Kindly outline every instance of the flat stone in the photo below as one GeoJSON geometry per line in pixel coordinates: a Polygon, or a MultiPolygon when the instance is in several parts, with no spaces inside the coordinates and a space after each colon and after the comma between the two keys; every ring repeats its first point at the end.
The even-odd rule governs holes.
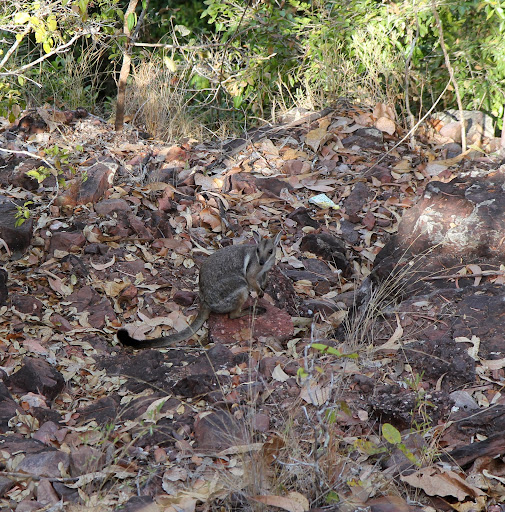
{"type": "Polygon", "coordinates": [[[60,501],[59,497],[53,487],[51,483],[48,479],[43,478],[38,482],[37,489],[37,501],[45,506],[50,505],[54,505],[60,501]]]}
{"type": "Polygon", "coordinates": [[[9,377],[8,382],[9,386],[25,391],[29,391],[41,394],[52,400],[63,390],[65,383],[63,375],[43,359],[25,357],[21,368],[15,373],[9,377]]]}
{"type": "Polygon", "coordinates": [[[77,251],[85,245],[86,239],[82,233],[83,232],[55,232],[52,236],[50,242],[49,251],[53,254],[55,250],[66,251],[77,251]]]}
{"type": "Polygon", "coordinates": [[[197,419],[194,431],[198,448],[203,451],[208,450],[214,453],[236,445],[244,444],[246,437],[243,422],[239,422],[228,411],[220,410],[197,419]]]}
{"type": "Polygon", "coordinates": [[[294,330],[293,323],[290,315],[284,311],[279,309],[263,299],[258,299],[258,306],[266,310],[264,314],[255,315],[254,322],[251,314],[237,319],[230,319],[228,315],[224,315],[212,314],[208,321],[209,331],[209,340],[215,343],[223,344],[249,340],[252,338],[258,339],[260,337],[271,337],[280,342],[284,341],[292,337],[294,330]]]}
{"type": "Polygon", "coordinates": [[[71,476],[76,477],[88,473],[98,471],[103,468],[106,462],[105,454],[103,451],[90,446],[83,445],[76,448],[70,454],[70,472],[71,476]]]}
{"type": "Polygon", "coordinates": [[[0,433],[4,433],[9,430],[8,423],[11,418],[15,416],[17,411],[21,411],[16,401],[13,399],[4,383],[0,381],[0,433]]]}
{"type": "Polygon", "coordinates": [[[348,216],[350,222],[355,223],[355,224],[360,222],[360,217],[358,214],[362,212],[364,206],[368,201],[370,194],[370,190],[366,183],[358,182],[354,187],[349,195],[344,201],[345,212],[348,216]]]}
{"type": "Polygon", "coordinates": [[[0,497],[2,497],[14,486],[16,482],[12,479],[2,476],[0,476],[0,497]]]}
{"type": "Polygon", "coordinates": [[[128,202],[123,199],[118,198],[116,199],[106,199],[98,202],[94,207],[95,212],[102,216],[108,217],[117,212],[130,212],[131,208],[128,202]]]}
{"type": "Polygon", "coordinates": [[[12,306],[18,311],[24,314],[34,316],[41,318],[43,309],[43,304],[40,300],[36,298],[31,296],[25,295],[13,294],[11,300],[12,306]]]}
{"type": "Polygon", "coordinates": [[[118,411],[117,402],[111,397],[104,397],[96,401],[85,407],[78,409],[76,412],[80,415],[79,422],[82,423],[93,420],[97,422],[100,425],[105,425],[112,422],[116,419],[118,411]]]}
{"type": "Polygon", "coordinates": [[[61,451],[48,449],[47,451],[40,453],[27,455],[21,462],[16,469],[17,471],[27,473],[31,475],[52,478],[61,477],[61,473],[57,466],[61,463],[65,472],[67,472],[69,468],[69,455],[66,453],[61,451]]]}
{"type": "Polygon", "coordinates": [[[135,232],[139,238],[146,240],[152,240],[153,236],[151,232],[147,229],[145,221],[138,217],[134,215],[130,215],[128,218],[129,223],[131,227],[135,232]]]}

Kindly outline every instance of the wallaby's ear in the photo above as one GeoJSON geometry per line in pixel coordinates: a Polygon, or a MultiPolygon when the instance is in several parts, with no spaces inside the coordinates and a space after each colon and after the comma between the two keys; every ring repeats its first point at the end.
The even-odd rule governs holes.
{"type": "Polygon", "coordinates": [[[279,231],[275,237],[274,240],[274,246],[277,246],[279,243],[281,237],[282,231],[279,231]]]}
{"type": "Polygon", "coordinates": [[[258,232],[254,231],[252,232],[253,236],[257,244],[261,244],[260,243],[262,239],[261,235],[258,232]]]}

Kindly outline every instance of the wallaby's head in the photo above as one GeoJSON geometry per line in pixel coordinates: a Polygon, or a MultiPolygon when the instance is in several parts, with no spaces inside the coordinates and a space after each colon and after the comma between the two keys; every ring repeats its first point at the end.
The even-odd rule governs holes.
{"type": "Polygon", "coordinates": [[[281,232],[277,233],[274,239],[269,238],[265,239],[260,236],[257,232],[252,232],[257,245],[256,248],[256,256],[258,261],[261,266],[267,266],[271,268],[275,262],[275,251],[280,239],[281,232]]]}

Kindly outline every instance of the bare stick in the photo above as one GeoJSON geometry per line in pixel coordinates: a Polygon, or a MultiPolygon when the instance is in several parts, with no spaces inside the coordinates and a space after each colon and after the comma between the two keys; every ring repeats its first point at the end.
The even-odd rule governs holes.
{"type": "Polygon", "coordinates": [[[432,9],[437,25],[439,32],[440,45],[445,59],[445,63],[449,73],[450,79],[452,82],[456,96],[460,117],[462,152],[465,152],[467,147],[466,136],[466,129],[463,108],[461,97],[459,89],[449,57],[444,39],[442,24],[436,7],[435,0],[432,0],[432,9]]]}

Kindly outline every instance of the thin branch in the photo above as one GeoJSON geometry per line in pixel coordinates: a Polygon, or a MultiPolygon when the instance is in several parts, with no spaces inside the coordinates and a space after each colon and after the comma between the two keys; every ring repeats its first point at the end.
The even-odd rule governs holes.
{"type": "Polygon", "coordinates": [[[478,272],[470,274],[454,274],[434,276],[422,277],[421,276],[420,280],[425,281],[429,281],[450,279],[454,279],[473,278],[495,276],[499,277],[501,276],[505,276],[505,273],[502,271],[496,271],[490,270],[492,271],[486,271],[478,272]]]}
{"type": "Polygon", "coordinates": [[[31,29],[28,25],[24,31],[19,38],[17,36],[14,43],[11,47],[7,52],[4,57],[0,63],[0,69],[2,69],[7,61],[14,52],[19,46],[21,42],[28,33],[29,33],[31,29]]]}
{"type": "Polygon", "coordinates": [[[382,161],[386,159],[389,154],[403,143],[431,113],[436,107],[439,102],[442,98],[449,86],[452,81],[449,80],[444,89],[428,111],[404,137],[385,153],[383,155],[378,161],[371,166],[369,170],[373,169],[375,166],[379,165],[382,161]]]}
{"type": "Polygon", "coordinates": [[[91,32],[82,32],[77,34],[76,34],[66,43],[52,50],[38,59],[23,66],[15,70],[7,72],[0,73],[0,76],[6,76],[17,75],[24,71],[33,67],[49,58],[54,55],[66,51],[69,47],[73,45],[75,41],[84,36],[89,34],[91,32]]]}
{"type": "Polygon", "coordinates": [[[439,36],[441,48],[445,59],[445,63],[449,73],[450,79],[452,82],[456,96],[460,117],[462,152],[465,152],[467,147],[466,134],[466,128],[463,107],[459,87],[455,78],[454,73],[445,44],[443,32],[443,27],[436,7],[435,0],[432,0],[432,9],[439,32],[439,36]]]}
{"type": "Polygon", "coordinates": [[[136,42],[131,45],[138,47],[148,47],[169,49],[188,50],[200,50],[209,48],[214,47],[224,47],[226,43],[211,43],[203,45],[178,45],[158,43],[148,43],[136,42]]]}

